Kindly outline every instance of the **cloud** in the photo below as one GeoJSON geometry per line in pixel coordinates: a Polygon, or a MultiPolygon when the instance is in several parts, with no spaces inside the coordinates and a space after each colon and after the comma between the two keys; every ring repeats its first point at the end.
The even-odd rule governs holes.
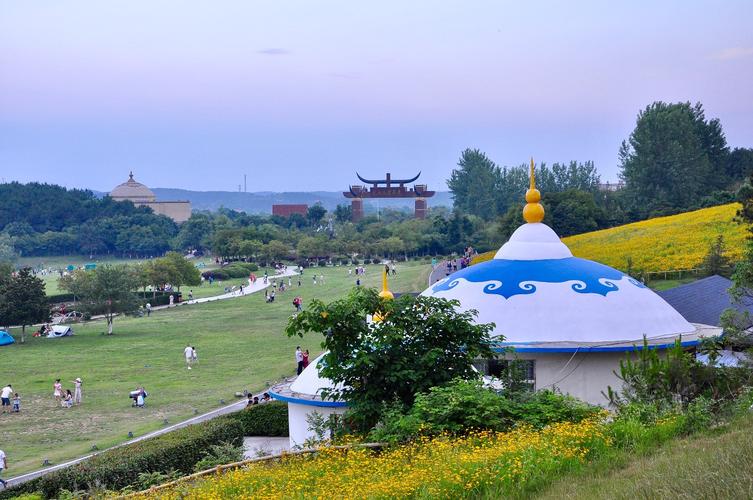
{"type": "Polygon", "coordinates": [[[749,57],[753,57],[753,47],[731,47],[720,50],[713,55],[713,59],[724,60],[731,60],[745,58],[749,57]]]}
{"type": "Polygon", "coordinates": [[[274,56],[281,55],[287,55],[290,53],[288,50],[281,48],[269,48],[257,51],[257,53],[261,54],[274,56]]]}

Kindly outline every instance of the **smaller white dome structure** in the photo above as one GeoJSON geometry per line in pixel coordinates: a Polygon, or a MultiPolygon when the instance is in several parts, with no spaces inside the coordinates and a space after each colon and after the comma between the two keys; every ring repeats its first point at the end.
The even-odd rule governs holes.
{"type": "Polygon", "coordinates": [[[110,197],[116,201],[123,201],[127,200],[136,203],[150,203],[156,201],[156,194],[145,185],[134,180],[133,172],[129,172],[129,180],[115,187],[110,193],[110,197]]]}
{"type": "Polygon", "coordinates": [[[282,383],[270,388],[269,393],[274,399],[287,402],[288,409],[290,444],[291,448],[303,445],[306,440],[315,437],[313,432],[309,428],[308,418],[311,413],[318,413],[326,418],[336,418],[344,413],[348,405],[344,402],[335,400],[323,399],[321,394],[324,389],[332,389],[336,387],[331,380],[319,376],[319,368],[326,353],[322,353],[310,363],[295,380],[282,383]]]}

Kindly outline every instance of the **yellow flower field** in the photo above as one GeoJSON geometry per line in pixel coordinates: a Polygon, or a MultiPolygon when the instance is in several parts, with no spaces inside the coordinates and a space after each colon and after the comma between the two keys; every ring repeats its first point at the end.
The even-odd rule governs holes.
{"type": "Polygon", "coordinates": [[[589,420],[578,423],[556,423],[538,432],[525,426],[505,433],[477,432],[461,438],[441,437],[421,440],[413,444],[391,448],[379,453],[362,448],[348,450],[325,448],[316,455],[290,456],[274,463],[262,462],[162,490],[146,493],[150,498],[187,499],[251,498],[260,499],[301,498],[457,498],[471,496],[489,487],[504,493],[512,493],[547,474],[584,462],[598,450],[610,446],[610,439],[599,421],[589,420]]]}
{"type": "MultiPolygon", "coordinates": [[[[626,271],[628,257],[632,258],[632,269],[648,272],[683,270],[696,268],[701,264],[711,245],[719,234],[723,235],[727,254],[733,261],[742,257],[744,241],[748,234],[744,225],[738,223],[733,220],[740,205],[733,203],[670,216],[662,217],[568,237],[563,240],[575,256],[599,262],[626,271]]],[[[479,255],[473,262],[478,263],[493,257],[496,251],[479,255]]]]}

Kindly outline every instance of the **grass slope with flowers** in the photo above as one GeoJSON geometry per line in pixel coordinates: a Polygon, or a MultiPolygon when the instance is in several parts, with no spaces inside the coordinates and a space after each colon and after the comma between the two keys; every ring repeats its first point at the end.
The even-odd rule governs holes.
{"type": "MultiPolygon", "coordinates": [[[[574,256],[599,262],[618,269],[627,270],[628,259],[632,259],[632,269],[647,272],[659,272],[695,269],[701,264],[711,245],[720,234],[724,237],[727,256],[734,261],[741,258],[747,233],[744,226],[734,220],[740,204],[732,203],[669,216],[660,217],[606,229],[563,238],[563,242],[570,248],[574,256]]],[[[493,258],[497,250],[478,255],[472,263],[479,263],[493,258]]]]}

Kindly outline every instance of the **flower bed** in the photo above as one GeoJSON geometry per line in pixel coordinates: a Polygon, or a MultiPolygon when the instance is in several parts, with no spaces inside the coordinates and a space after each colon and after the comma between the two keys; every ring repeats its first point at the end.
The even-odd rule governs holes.
{"type": "Polygon", "coordinates": [[[191,483],[175,485],[167,489],[149,492],[148,497],[167,498],[279,498],[283,497],[352,498],[435,497],[452,498],[477,494],[493,489],[498,494],[513,494],[554,473],[583,463],[594,454],[612,444],[603,424],[592,419],[578,423],[565,422],[554,424],[540,431],[524,426],[505,433],[478,431],[459,438],[444,436],[420,439],[409,445],[389,448],[380,453],[369,449],[355,448],[348,450],[325,448],[314,456],[288,456],[275,463],[257,463],[191,483]]]}

